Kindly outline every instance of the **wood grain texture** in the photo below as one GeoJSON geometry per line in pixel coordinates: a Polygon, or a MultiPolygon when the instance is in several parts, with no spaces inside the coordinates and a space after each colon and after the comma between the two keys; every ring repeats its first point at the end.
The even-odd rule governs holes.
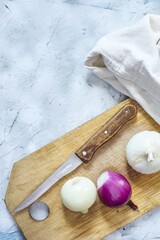
{"type": "Polygon", "coordinates": [[[97,149],[101,146],[116,134],[124,125],[124,124],[132,119],[136,116],[137,112],[136,106],[132,104],[127,104],[124,106],[114,115],[94,134],[89,139],[86,143],[84,143],[76,153],[81,159],[84,163],[88,163],[92,158],[97,149]]]}
{"type": "Polygon", "coordinates": [[[5,199],[7,206],[14,218],[28,240],[53,240],[51,239],[62,240],[66,239],[69,240],[97,240],[132,221],[160,204],[160,173],[156,173],[151,175],[143,175],[136,172],[127,164],[125,154],[126,145],[129,139],[135,134],[144,130],[151,130],[160,131],[160,126],[136,103],[133,100],[129,99],[112,108],[108,111],[100,115],[69,133],[19,161],[15,163],[11,175],[5,199]],[[84,164],[77,169],[72,173],[62,179],[45,194],[40,200],[46,202],[50,207],[51,212],[49,217],[43,222],[36,222],[29,217],[28,209],[14,215],[12,210],[37,187],[73,153],[83,145],[91,136],[97,130],[126,103],[135,103],[138,109],[137,116],[129,122],[111,139],[100,148],[98,149],[93,158],[88,164],[84,164]],[[116,171],[125,175],[129,180],[132,186],[133,191],[132,198],[133,202],[139,207],[139,211],[133,211],[127,206],[118,209],[116,208],[112,209],[105,206],[99,201],[98,196],[96,202],[90,209],[88,214],[84,215],[72,212],[62,206],[60,195],[60,190],[65,181],[74,176],[84,176],[88,177],[96,183],[98,177],[104,170],[109,170],[116,171]]]}

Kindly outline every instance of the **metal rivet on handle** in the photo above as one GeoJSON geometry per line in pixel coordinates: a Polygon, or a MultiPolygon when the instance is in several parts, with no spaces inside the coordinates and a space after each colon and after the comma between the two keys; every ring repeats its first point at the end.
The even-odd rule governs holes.
{"type": "Polygon", "coordinates": [[[86,153],[88,152],[84,151],[82,152],[83,156],[86,156],[88,154],[86,153]]]}
{"type": "Polygon", "coordinates": [[[105,129],[104,134],[108,134],[108,131],[106,130],[105,129]]]}

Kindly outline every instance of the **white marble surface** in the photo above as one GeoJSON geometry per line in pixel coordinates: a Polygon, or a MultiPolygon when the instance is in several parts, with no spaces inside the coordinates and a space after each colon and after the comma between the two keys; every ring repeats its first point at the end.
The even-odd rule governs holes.
{"type": "MultiPolygon", "coordinates": [[[[126,98],[106,83],[97,78],[84,68],[83,63],[86,55],[100,37],[110,32],[135,23],[147,13],[153,13],[160,14],[160,0],[132,0],[128,1],[116,0],[111,1],[107,0],[38,0],[5,0],[0,2],[0,239],[13,239],[19,240],[23,239],[17,227],[7,211],[3,201],[10,173],[14,162],[39,148],[99,114],[126,98]]],[[[106,240],[139,240],[160,239],[160,223],[159,219],[160,211],[158,207],[141,218],[119,230],[106,238],[106,240]]]]}

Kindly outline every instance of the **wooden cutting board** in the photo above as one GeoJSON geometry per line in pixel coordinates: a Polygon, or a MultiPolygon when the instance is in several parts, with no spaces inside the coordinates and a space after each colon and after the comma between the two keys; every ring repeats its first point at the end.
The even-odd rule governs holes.
{"type": "Polygon", "coordinates": [[[81,126],[19,161],[14,164],[11,175],[6,195],[5,201],[9,210],[17,223],[28,240],[98,240],[139,217],[160,204],[160,173],[149,175],[143,175],[136,172],[127,164],[125,154],[125,148],[128,141],[134,134],[144,130],[151,130],[160,131],[160,127],[137,103],[130,99],[128,99],[81,126]],[[45,194],[39,199],[49,205],[51,211],[49,216],[45,221],[37,222],[31,219],[28,213],[28,208],[19,213],[13,215],[13,209],[36,188],[68,158],[73,153],[102,125],[118,110],[127,103],[133,103],[137,105],[138,109],[138,113],[136,117],[125,125],[111,140],[103,145],[96,153],[92,161],[86,165],[81,166],[69,175],[62,179],[45,194]],[[127,206],[112,209],[105,206],[99,201],[98,196],[96,203],[90,209],[88,214],[84,215],[72,212],[62,206],[60,195],[60,190],[65,181],[74,176],[86,176],[95,182],[100,174],[106,170],[112,170],[124,174],[129,180],[133,189],[132,201],[139,207],[139,211],[134,211],[127,206]]]}

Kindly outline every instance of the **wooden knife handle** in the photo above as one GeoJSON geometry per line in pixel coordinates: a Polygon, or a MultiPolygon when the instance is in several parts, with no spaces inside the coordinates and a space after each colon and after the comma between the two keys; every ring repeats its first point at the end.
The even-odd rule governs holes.
{"type": "Polygon", "coordinates": [[[92,158],[94,154],[99,147],[106,142],[116,134],[122,127],[127,122],[135,117],[137,113],[137,109],[135,105],[131,104],[128,104],[124,106],[108,121],[83,145],[82,146],[76,153],[79,158],[85,163],[88,163],[92,158]]]}

